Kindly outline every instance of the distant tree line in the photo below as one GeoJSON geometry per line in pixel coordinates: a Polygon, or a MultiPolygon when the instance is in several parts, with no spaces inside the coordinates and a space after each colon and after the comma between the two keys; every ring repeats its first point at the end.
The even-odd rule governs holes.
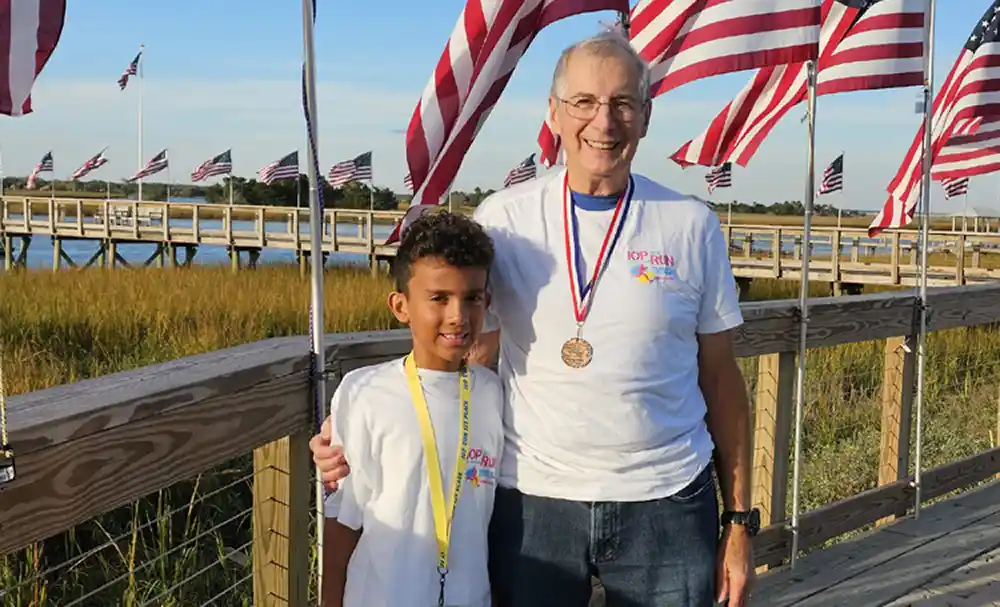
{"type": "MultiPolygon", "coordinates": [[[[804,215],[804,205],[800,200],[787,201],[777,202],[767,205],[757,202],[745,202],[733,201],[731,208],[734,213],[782,215],[804,215]]],[[[820,216],[838,216],[838,208],[833,205],[814,203],[813,214],[820,216]]],[[[708,203],[716,212],[727,212],[730,207],[728,202],[710,202],[708,203]]],[[[840,211],[842,216],[864,216],[866,211],[854,211],[844,209],[840,211]]]]}

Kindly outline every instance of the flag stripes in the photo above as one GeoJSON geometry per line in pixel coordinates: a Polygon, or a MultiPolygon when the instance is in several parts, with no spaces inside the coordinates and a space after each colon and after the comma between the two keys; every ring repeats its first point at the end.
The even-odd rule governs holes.
{"type": "Polygon", "coordinates": [[[142,51],[140,51],[125,69],[121,77],[119,78],[118,83],[120,90],[124,90],[127,86],[130,76],[136,75],[138,72],[138,65],[142,55],[142,51]]]}
{"type": "Polygon", "coordinates": [[[959,178],[987,174],[1000,170],[1000,116],[967,121],[968,129],[957,129],[937,155],[932,170],[932,175],[935,180],[954,180],[959,178]]]}
{"type": "Polygon", "coordinates": [[[966,195],[968,193],[969,183],[969,178],[967,177],[955,179],[943,180],[942,183],[945,193],[945,199],[966,195]]]}
{"type": "Polygon", "coordinates": [[[534,159],[535,154],[532,154],[515,167],[509,171],[504,180],[504,187],[506,188],[535,179],[537,172],[537,166],[534,159]]]}
{"type": "Polygon", "coordinates": [[[33,170],[27,181],[26,188],[29,189],[33,189],[35,185],[38,174],[42,172],[53,172],[54,168],[53,156],[51,151],[48,151],[43,157],[33,170]]]}
{"type": "Polygon", "coordinates": [[[709,171],[705,177],[709,194],[711,194],[715,189],[722,188],[729,188],[732,184],[732,164],[727,162],[709,171]]]}
{"type": "Polygon", "coordinates": [[[369,181],[373,180],[372,152],[370,151],[359,155],[355,158],[343,161],[333,165],[329,171],[328,182],[331,187],[340,187],[354,181],[369,181]]]}
{"type": "Polygon", "coordinates": [[[231,150],[228,150],[204,162],[195,169],[192,173],[191,178],[193,182],[201,181],[209,177],[226,174],[231,174],[232,169],[231,150]]]}
{"type": "Polygon", "coordinates": [[[822,182],[818,191],[818,195],[827,194],[843,190],[844,168],[844,155],[841,154],[825,169],[822,182]]]}
{"type": "MultiPolygon", "coordinates": [[[[1000,0],[994,0],[983,16],[976,24],[953,67],[935,98],[931,108],[931,149],[929,153],[932,167],[941,150],[956,131],[976,118],[994,118],[1000,116],[1000,45],[998,41],[998,22],[1000,18],[1000,0]]],[[[900,228],[912,219],[920,193],[922,179],[924,128],[922,124],[895,176],[887,187],[889,198],[869,227],[869,235],[873,236],[888,228],[900,228]]]]}
{"type": "Polygon", "coordinates": [[[295,151],[274,162],[268,164],[258,170],[258,176],[260,181],[265,184],[269,185],[276,180],[299,179],[298,155],[298,151],[295,151]]]}
{"type": "Polygon", "coordinates": [[[102,151],[90,158],[71,175],[71,179],[76,180],[85,176],[91,172],[107,163],[107,159],[104,155],[105,150],[102,151]]]}
{"type": "Polygon", "coordinates": [[[145,167],[129,178],[124,181],[128,182],[132,182],[149,176],[159,172],[167,168],[168,164],[167,150],[163,149],[148,162],[145,167]]]}
{"type": "MultiPolygon", "coordinates": [[[[824,0],[817,82],[817,95],[921,85],[923,80],[922,66],[924,19],[930,3],[926,0],[824,0]]],[[[774,127],[788,111],[806,99],[808,91],[807,61],[760,70],[732,102],[713,119],[705,131],[679,148],[670,158],[683,167],[694,165],[714,166],[730,160],[745,167],[774,127]]]]}
{"type": "Polygon", "coordinates": [[[66,0],[7,0],[0,3],[0,38],[2,51],[0,55],[0,114],[11,116],[21,116],[33,113],[31,93],[36,80],[48,61],[60,40],[65,18],[66,0]]]}

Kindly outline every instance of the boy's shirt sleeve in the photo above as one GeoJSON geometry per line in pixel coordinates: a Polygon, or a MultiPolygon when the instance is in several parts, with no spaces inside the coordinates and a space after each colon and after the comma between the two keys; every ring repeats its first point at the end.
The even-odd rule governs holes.
{"type": "Polygon", "coordinates": [[[362,416],[364,408],[356,400],[356,393],[352,394],[346,377],[331,399],[332,435],[331,444],[343,444],[345,454],[351,470],[349,475],[339,483],[338,490],[330,494],[324,502],[325,514],[327,518],[335,518],[342,524],[353,529],[361,529],[365,509],[373,493],[371,483],[364,470],[372,470],[373,463],[369,456],[369,440],[366,423],[362,416]]]}

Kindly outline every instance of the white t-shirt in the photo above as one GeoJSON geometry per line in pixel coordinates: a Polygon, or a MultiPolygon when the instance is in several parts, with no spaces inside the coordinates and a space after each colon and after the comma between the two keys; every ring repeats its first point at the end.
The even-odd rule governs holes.
{"type": "MultiPolygon", "coordinates": [[[[493,298],[485,331],[501,329],[499,373],[506,393],[504,419],[505,445],[498,484],[533,495],[584,501],[639,501],[672,495],[692,481],[710,460],[714,446],[705,422],[706,405],[698,383],[698,333],[717,333],[743,323],[735,283],[719,221],[709,206],[634,174],[634,194],[617,243],[594,293],[582,335],[594,348],[591,364],[578,370],[564,365],[560,354],[563,343],[577,333],[566,255],[563,213],[564,169],[493,194],[474,213],[495,241],[496,255],[490,278],[493,298]]],[[[614,209],[576,211],[579,239],[589,281],[614,209]]]]}
{"type": "MultiPolygon", "coordinates": [[[[363,532],[349,564],[344,607],[437,606],[440,585],[437,570],[437,547],[425,457],[419,425],[406,378],[403,357],[384,363],[357,369],[345,375],[331,400],[335,444],[342,444],[352,471],[325,503],[326,516],[363,532]]],[[[490,607],[490,593],[487,566],[487,530],[493,507],[497,465],[502,454],[503,436],[501,417],[502,394],[498,376],[486,367],[470,366],[471,398],[469,463],[465,472],[465,483],[453,519],[445,604],[466,607],[490,607]]],[[[449,490],[458,447],[460,412],[458,373],[418,369],[435,434],[445,492],[449,490]]]]}

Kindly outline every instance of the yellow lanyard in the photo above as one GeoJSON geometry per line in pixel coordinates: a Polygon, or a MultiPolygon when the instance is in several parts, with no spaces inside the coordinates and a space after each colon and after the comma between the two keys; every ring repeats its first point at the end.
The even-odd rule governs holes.
{"type": "Polygon", "coordinates": [[[462,491],[464,474],[468,456],[470,433],[470,388],[468,367],[463,364],[459,380],[461,409],[460,414],[460,439],[458,443],[458,451],[452,476],[453,484],[451,491],[452,498],[446,507],[441,470],[436,442],[427,402],[420,384],[412,352],[405,358],[405,366],[408,383],[420,427],[428,472],[435,531],[438,549],[437,567],[440,578],[439,606],[444,606],[444,592],[445,578],[448,572],[448,557],[452,519],[462,491]]]}

